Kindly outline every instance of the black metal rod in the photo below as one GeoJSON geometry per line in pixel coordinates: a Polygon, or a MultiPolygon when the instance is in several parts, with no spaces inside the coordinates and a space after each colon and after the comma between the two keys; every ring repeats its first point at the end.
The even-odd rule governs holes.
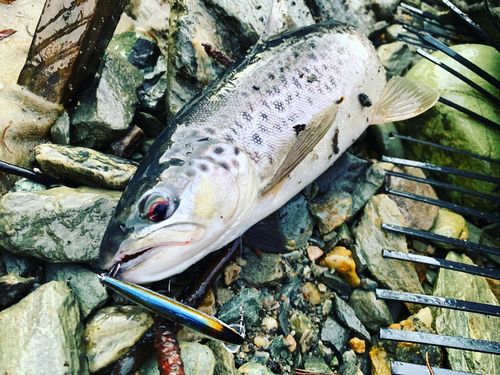
{"type": "Polygon", "coordinates": [[[464,215],[468,215],[484,219],[493,222],[500,223],[500,217],[496,215],[487,213],[459,205],[448,202],[419,195],[400,190],[393,189],[387,186],[386,185],[385,190],[386,194],[390,194],[398,196],[433,205],[440,207],[449,209],[457,213],[464,215]]]}
{"type": "Polygon", "coordinates": [[[500,249],[476,243],[469,241],[460,240],[432,233],[399,226],[385,223],[381,224],[382,229],[397,233],[408,235],[420,238],[423,238],[452,245],[453,246],[465,248],[475,251],[497,255],[500,255],[500,249]]]}
{"type": "Polygon", "coordinates": [[[11,174],[26,178],[30,180],[47,186],[56,185],[61,185],[62,182],[49,176],[43,175],[39,173],[7,163],[3,161],[0,161],[0,171],[9,174],[11,174]]]}
{"type": "Polygon", "coordinates": [[[500,45],[491,37],[485,32],[481,28],[481,27],[471,20],[469,16],[463,12],[450,1],[448,0],[441,0],[447,6],[457,15],[464,21],[468,24],[471,29],[475,32],[488,44],[492,46],[500,53],[500,45]]]}
{"type": "Polygon", "coordinates": [[[402,25],[409,30],[415,33],[423,32],[430,33],[433,35],[455,42],[459,42],[463,43],[465,42],[464,38],[458,38],[460,37],[450,35],[451,31],[446,29],[445,31],[448,31],[448,33],[434,30],[429,30],[419,26],[413,25],[401,20],[398,20],[398,23],[402,25]]]}
{"type": "Polygon", "coordinates": [[[407,261],[434,266],[441,268],[449,269],[454,271],[467,273],[498,280],[500,280],[500,272],[496,270],[480,267],[458,262],[450,261],[443,259],[420,255],[383,249],[382,255],[384,258],[395,259],[403,261],[407,261]]]}
{"type": "Polygon", "coordinates": [[[445,183],[438,181],[432,180],[411,175],[392,171],[386,171],[386,176],[392,176],[430,185],[445,189],[452,190],[465,194],[496,202],[500,203],[500,197],[489,194],[487,194],[468,189],[445,183]]]}
{"type": "Polygon", "coordinates": [[[447,65],[441,62],[437,59],[421,49],[417,49],[417,53],[428,60],[450,73],[469,85],[482,94],[488,99],[495,104],[500,107],[500,99],[483,88],[482,87],[460,73],[447,65]]]}
{"type": "Polygon", "coordinates": [[[455,109],[471,117],[476,120],[481,122],[486,125],[492,128],[500,131],[500,124],[498,124],[491,120],[472,111],[449,100],[442,97],[441,96],[438,100],[438,101],[455,109]]]}
{"type": "Polygon", "coordinates": [[[416,35],[429,44],[437,48],[441,51],[457,61],[494,86],[498,89],[500,89],[500,81],[488,73],[478,66],[474,64],[447,46],[443,43],[434,38],[430,35],[426,34],[416,33],[416,35]]]}
{"type": "Polygon", "coordinates": [[[500,306],[485,304],[435,296],[431,296],[383,289],[376,289],[376,296],[381,299],[413,303],[456,310],[471,312],[494,316],[500,316],[500,306]]]}
{"type": "Polygon", "coordinates": [[[410,160],[406,159],[402,159],[393,157],[382,156],[382,161],[400,165],[410,166],[433,171],[435,172],[456,175],[473,179],[490,182],[496,184],[500,184],[500,178],[485,175],[477,173],[460,170],[448,167],[438,166],[433,164],[410,160]]]}
{"type": "Polygon", "coordinates": [[[437,49],[431,46],[421,43],[420,40],[412,38],[412,37],[403,34],[399,34],[398,37],[395,38],[396,41],[401,41],[415,46],[418,47],[429,49],[435,51],[437,51],[437,49]]]}
{"type": "MultiPolygon", "coordinates": [[[[402,362],[396,361],[391,361],[391,369],[392,375],[430,375],[429,368],[424,365],[419,365],[402,362]]],[[[435,375],[480,375],[467,372],[457,371],[446,369],[439,368],[435,367],[430,367],[435,375]]]]}
{"type": "Polygon", "coordinates": [[[491,354],[500,354],[500,343],[483,340],[473,339],[458,337],[410,331],[382,328],[380,328],[380,339],[395,341],[408,342],[420,344],[432,345],[456,349],[467,350],[491,354]]]}
{"type": "Polygon", "coordinates": [[[400,7],[404,8],[404,9],[413,14],[417,14],[422,16],[422,17],[436,21],[441,24],[447,24],[453,27],[453,29],[456,29],[453,22],[449,20],[444,19],[433,14],[414,7],[402,2],[401,4],[400,2],[400,7]]]}
{"type": "Polygon", "coordinates": [[[388,137],[393,137],[408,141],[422,144],[434,147],[448,151],[464,155],[491,163],[500,164],[500,159],[493,159],[488,157],[473,153],[446,146],[439,144],[426,141],[415,138],[408,136],[402,135],[398,133],[390,132],[388,137]]]}

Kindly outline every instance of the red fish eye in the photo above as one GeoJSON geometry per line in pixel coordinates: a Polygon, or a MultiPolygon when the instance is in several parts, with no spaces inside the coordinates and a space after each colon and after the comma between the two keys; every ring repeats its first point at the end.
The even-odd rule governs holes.
{"type": "Polygon", "coordinates": [[[165,201],[159,201],[161,202],[156,202],[151,205],[148,212],[148,219],[154,222],[158,222],[166,219],[168,214],[169,204],[169,202],[165,201]]]}

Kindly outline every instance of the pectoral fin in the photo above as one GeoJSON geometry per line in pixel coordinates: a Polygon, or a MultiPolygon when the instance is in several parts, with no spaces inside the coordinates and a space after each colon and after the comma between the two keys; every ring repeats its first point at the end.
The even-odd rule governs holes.
{"type": "Polygon", "coordinates": [[[287,240],[282,227],[280,218],[277,211],[276,211],[250,228],[245,232],[244,237],[249,246],[253,248],[256,248],[265,252],[276,253],[285,253],[289,251],[286,249],[287,240]]]}
{"type": "Polygon", "coordinates": [[[386,87],[379,100],[373,108],[370,117],[370,124],[379,124],[396,121],[399,121],[414,117],[424,112],[433,106],[439,100],[439,95],[437,91],[422,83],[401,77],[395,76],[387,83],[386,87]]]}
{"type": "Polygon", "coordinates": [[[300,135],[297,141],[293,146],[269,183],[264,188],[261,192],[261,195],[265,195],[270,191],[285,178],[286,178],[295,167],[302,162],[305,158],[319,142],[329,130],[334,122],[338,111],[338,104],[333,104],[314,116],[300,135]]]}

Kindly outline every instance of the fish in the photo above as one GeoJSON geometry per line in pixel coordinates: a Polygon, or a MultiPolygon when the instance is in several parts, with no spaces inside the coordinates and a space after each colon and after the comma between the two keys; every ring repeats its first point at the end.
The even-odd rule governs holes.
{"type": "Polygon", "coordinates": [[[159,294],[139,285],[116,279],[108,275],[98,275],[101,282],[108,287],[118,292],[134,302],[146,308],[152,312],[168,318],[178,323],[188,327],[207,336],[229,343],[237,345],[242,345],[245,339],[234,329],[218,319],[208,315],[168,297],[159,294]]]}
{"type": "Polygon", "coordinates": [[[284,238],[275,212],[334,163],[343,152],[372,124],[403,120],[418,115],[434,105],[439,97],[436,91],[423,84],[395,76],[387,83],[386,73],[370,41],[356,28],[335,21],[279,32],[271,31],[242,59],[232,65],[218,81],[213,83],[180,110],[150,148],[122,196],[104,234],[100,250],[99,263],[104,270],[120,265],[115,277],[139,284],[149,283],[178,274],[209,254],[244,234],[249,243],[263,251],[284,252],[284,238]]]}

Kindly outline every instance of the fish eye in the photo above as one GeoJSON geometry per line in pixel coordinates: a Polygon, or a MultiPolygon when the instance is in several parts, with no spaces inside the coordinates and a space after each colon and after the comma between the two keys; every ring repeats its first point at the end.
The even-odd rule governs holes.
{"type": "Polygon", "coordinates": [[[172,216],[177,207],[177,202],[167,194],[162,192],[154,192],[146,196],[140,201],[139,205],[139,209],[141,218],[154,222],[159,222],[167,219],[172,216]]]}

